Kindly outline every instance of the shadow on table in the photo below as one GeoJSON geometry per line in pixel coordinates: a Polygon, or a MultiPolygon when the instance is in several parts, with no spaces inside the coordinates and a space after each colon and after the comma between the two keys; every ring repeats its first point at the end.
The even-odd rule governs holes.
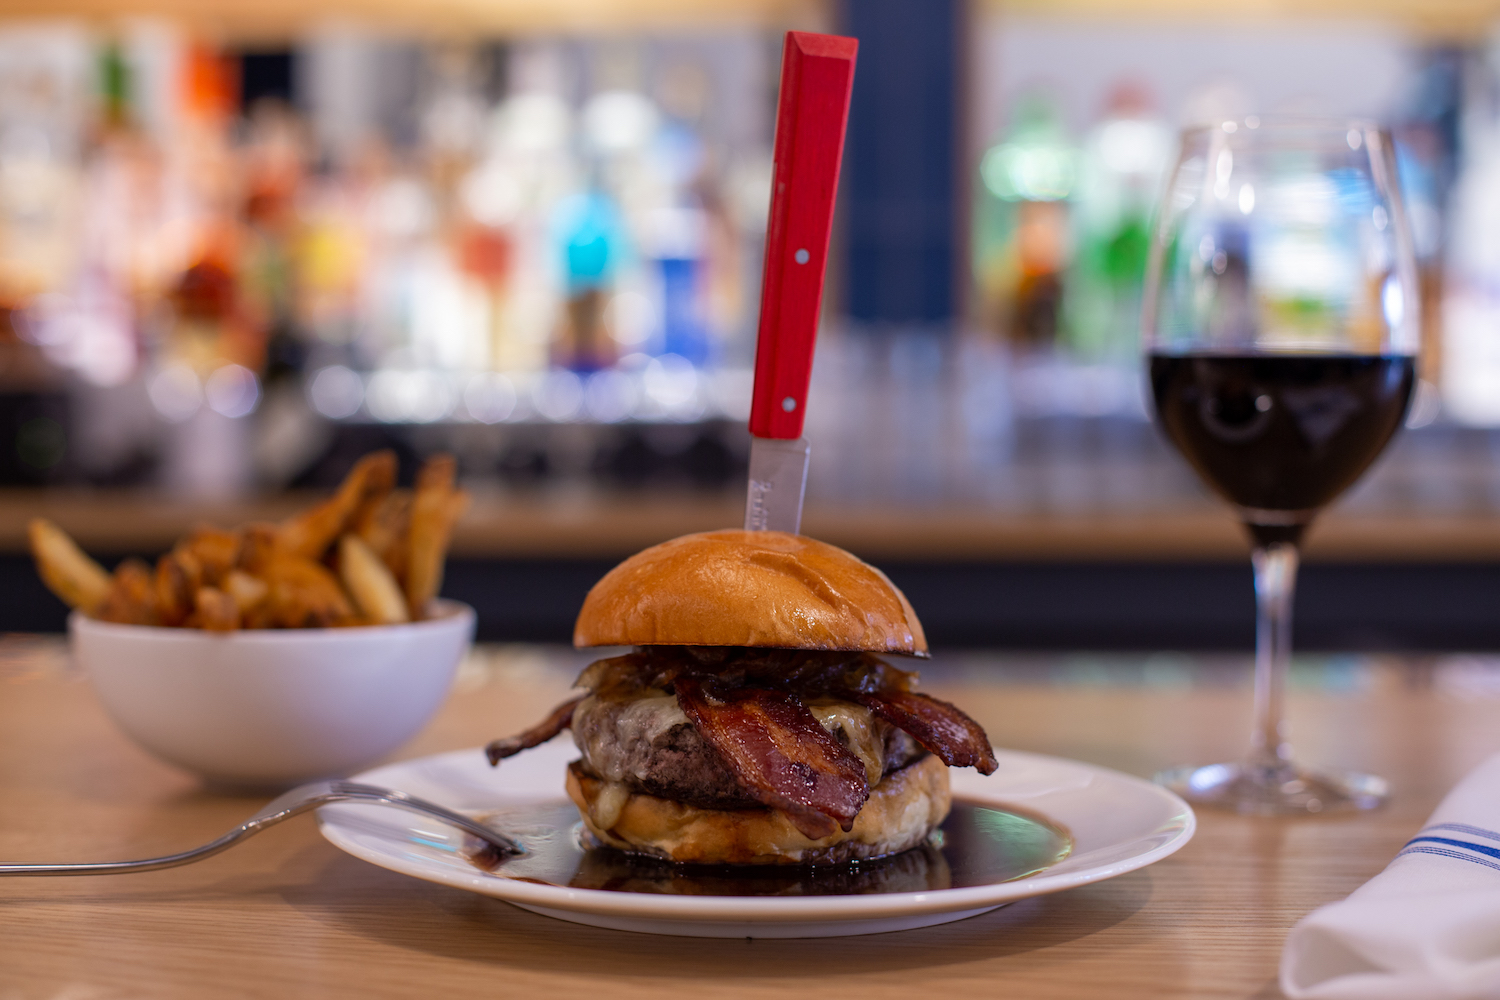
{"type": "Polygon", "coordinates": [[[306,916],[375,941],[442,957],[506,967],[607,970],[617,975],[753,978],[769,974],[765,962],[774,955],[775,979],[953,965],[1040,950],[1095,934],[1131,917],[1151,899],[1152,883],[1150,873],[1140,870],[1110,881],[1019,902],[967,920],[924,929],[866,937],[830,939],[710,939],[636,934],[577,925],[526,912],[496,899],[399,875],[345,856],[329,859],[323,849],[308,849],[287,861],[282,899],[306,916]]]}

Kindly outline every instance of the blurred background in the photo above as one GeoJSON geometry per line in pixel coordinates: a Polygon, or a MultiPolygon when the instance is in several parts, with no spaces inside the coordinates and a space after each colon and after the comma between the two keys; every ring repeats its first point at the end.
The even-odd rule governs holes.
{"type": "Polygon", "coordinates": [[[1247,547],[1233,521],[1159,438],[1146,410],[1137,320],[1150,213],[1181,126],[1254,112],[1374,117],[1392,129],[1422,269],[1425,358],[1406,433],[1314,533],[1298,605],[1299,649],[1500,647],[1500,32],[1500,5],[1442,0],[1301,4],[1066,1],[814,0],[500,0],[393,5],[383,0],[6,0],[0,3],[0,630],[61,629],[64,609],[41,588],[24,553],[25,519],[46,512],[102,557],[160,552],[192,522],[276,517],[336,483],[362,452],[392,446],[408,478],[424,453],[454,451],[476,503],[458,531],[446,591],[479,607],[482,639],[566,639],[582,593],[618,557],[678,533],[739,524],[781,32],[794,28],[857,35],[861,48],[808,424],[813,456],[805,530],[880,563],[906,589],[937,644],[1088,648],[1249,648],[1253,629],[1247,547]]]}

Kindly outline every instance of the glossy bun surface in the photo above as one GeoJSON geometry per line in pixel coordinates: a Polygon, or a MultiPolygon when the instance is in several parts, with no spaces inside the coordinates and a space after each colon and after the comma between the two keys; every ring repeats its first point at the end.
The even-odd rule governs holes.
{"type": "Polygon", "coordinates": [[[575,646],[707,645],[862,651],[925,656],[928,650],[922,627],[905,596],[879,570],[838,547],[803,536],[785,533],[727,530],[686,535],[641,551],[614,568],[589,591],[575,626],[575,646]]]}

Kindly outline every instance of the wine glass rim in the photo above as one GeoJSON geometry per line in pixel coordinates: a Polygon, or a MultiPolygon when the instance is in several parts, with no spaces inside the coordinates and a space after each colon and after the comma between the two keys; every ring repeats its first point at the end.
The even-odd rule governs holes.
{"type": "Polygon", "coordinates": [[[1386,129],[1378,122],[1369,118],[1287,113],[1276,113],[1263,115],[1248,115],[1211,122],[1202,122],[1184,127],[1181,131],[1183,137],[1221,132],[1227,136],[1265,134],[1310,133],[1324,132],[1331,136],[1344,135],[1351,131],[1363,133],[1385,133],[1386,129]]]}

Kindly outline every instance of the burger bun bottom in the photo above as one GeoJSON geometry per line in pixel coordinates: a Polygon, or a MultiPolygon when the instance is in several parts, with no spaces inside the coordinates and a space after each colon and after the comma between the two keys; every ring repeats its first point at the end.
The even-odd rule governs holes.
{"type": "Polygon", "coordinates": [[[568,767],[566,792],[578,808],[589,833],[602,845],[681,863],[716,865],[788,865],[835,864],[896,854],[922,843],[945,819],[952,804],[947,765],[930,754],[887,776],[874,788],[848,832],[837,830],[828,837],[812,840],[800,832],[783,812],[769,808],[734,810],[705,809],[609,785],[585,771],[578,761],[568,767]]]}

